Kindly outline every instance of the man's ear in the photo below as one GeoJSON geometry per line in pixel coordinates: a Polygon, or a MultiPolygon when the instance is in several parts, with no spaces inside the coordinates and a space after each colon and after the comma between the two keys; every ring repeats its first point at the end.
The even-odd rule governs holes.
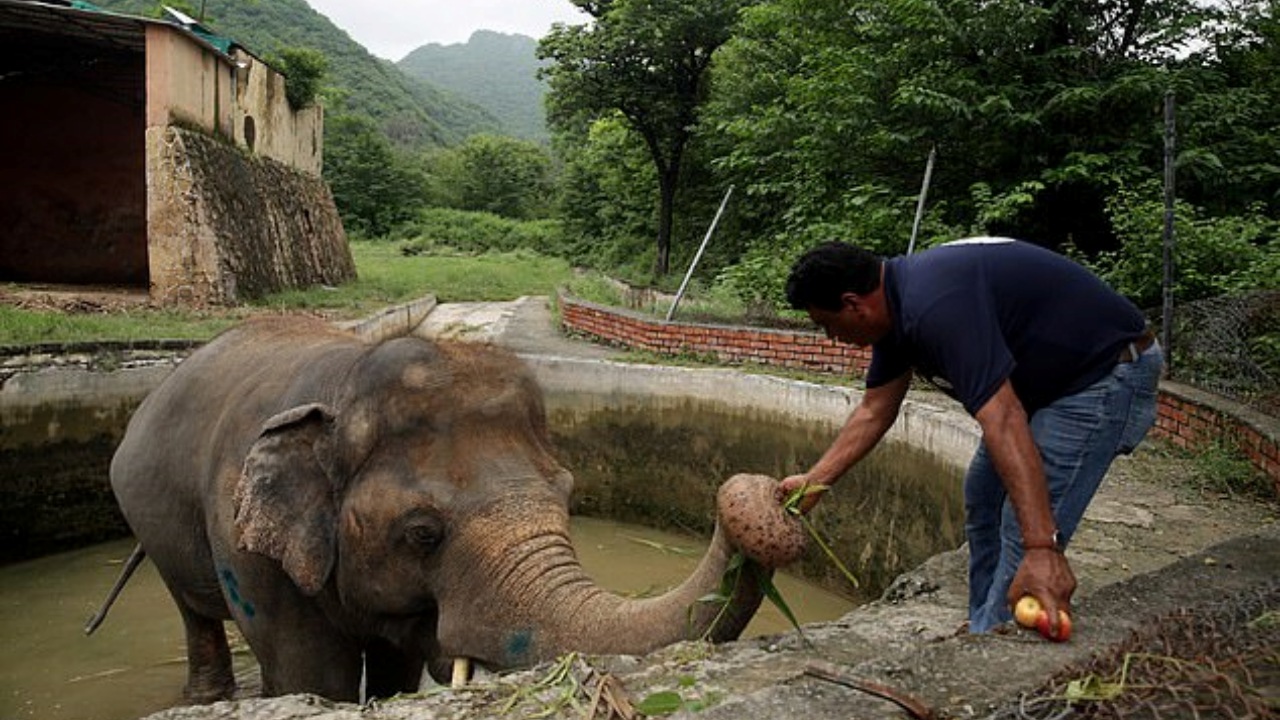
{"type": "Polygon", "coordinates": [[[851,291],[846,291],[840,294],[841,309],[850,308],[856,310],[863,305],[865,301],[864,297],[851,291]]]}

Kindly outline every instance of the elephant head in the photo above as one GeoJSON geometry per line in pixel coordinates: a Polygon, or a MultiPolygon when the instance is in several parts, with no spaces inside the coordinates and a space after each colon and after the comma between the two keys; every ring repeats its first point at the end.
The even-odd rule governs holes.
{"type": "Polygon", "coordinates": [[[530,373],[514,355],[486,345],[436,343],[404,337],[367,349],[339,374],[320,361],[327,388],[320,393],[285,392],[297,398],[265,421],[247,451],[232,499],[236,548],[274,559],[304,596],[313,597],[345,632],[402,646],[411,662],[426,663],[436,680],[446,680],[450,660],[465,657],[493,669],[527,666],[569,652],[640,654],[679,640],[707,636],[716,641],[736,638],[762,601],[761,584],[744,577],[726,605],[698,601],[718,588],[735,550],[719,526],[700,567],[684,583],[659,598],[627,599],[600,588],[582,570],[569,538],[568,501],[573,477],[556,460],[550,444],[541,393],[530,373]]]}

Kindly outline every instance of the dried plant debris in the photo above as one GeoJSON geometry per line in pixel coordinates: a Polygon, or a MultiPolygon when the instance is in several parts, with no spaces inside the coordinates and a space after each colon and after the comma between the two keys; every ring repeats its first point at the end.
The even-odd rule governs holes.
{"type": "Polygon", "coordinates": [[[1233,597],[1212,606],[1178,610],[1158,618],[1130,635],[1124,642],[1093,657],[1083,665],[1066,667],[1038,690],[1019,699],[1016,704],[991,715],[990,719],[1046,720],[1064,718],[1088,718],[1132,720],[1190,718],[1280,718],[1280,580],[1266,587],[1233,597]]]}

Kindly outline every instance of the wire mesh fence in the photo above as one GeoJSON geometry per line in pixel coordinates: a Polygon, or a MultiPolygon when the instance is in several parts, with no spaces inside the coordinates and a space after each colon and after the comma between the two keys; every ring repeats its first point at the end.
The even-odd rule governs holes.
{"type": "Polygon", "coordinates": [[[1270,290],[1223,296],[1177,305],[1174,314],[1170,379],[1230,398],[1267,415],[1280,416],[1280,291],[1270,290]]]}

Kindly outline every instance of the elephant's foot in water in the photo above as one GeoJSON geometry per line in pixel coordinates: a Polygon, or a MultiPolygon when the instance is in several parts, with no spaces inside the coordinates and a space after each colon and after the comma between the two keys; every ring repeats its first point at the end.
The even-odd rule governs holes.
{"type": "Polygon", "coordinates": [[[198,616],[185,608],[182,613],[187,637],[188,649],[188,680],[184,692],[186,699],[193,704],[206,704],[233,698],[236,687],[230,651],[223,622],[198,616]]]}

